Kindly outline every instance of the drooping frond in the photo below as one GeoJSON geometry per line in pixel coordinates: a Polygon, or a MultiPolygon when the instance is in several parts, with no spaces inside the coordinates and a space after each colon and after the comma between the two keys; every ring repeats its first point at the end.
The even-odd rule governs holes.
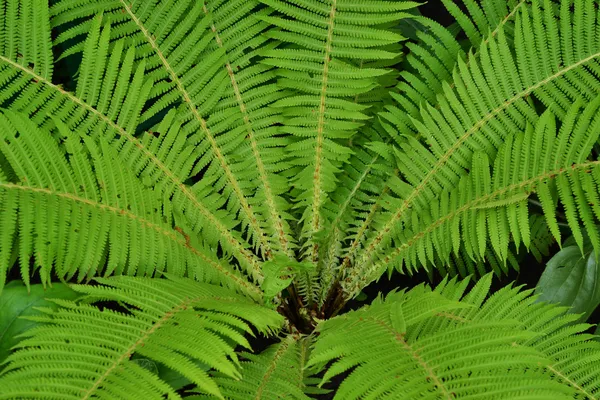
{"type": "Polygon", "coordinates": [[[18,350],[7,359],[8,364],[0,376],[0,385],[4,399],[85,399],[98,398],[147,400],[168,398],[181,399],[175,390],[153,373],[129,359],[134,354],[164,364],[196,384],[202,392],[224,399],[215,381],[202,369],[196,365],[199,361],[232,378],[240,379],[240,363],[234,351],[235,345],[251,348],[242,334],[252,334],[251,326],[264,333],[272,333],[281,327],[282,319],[276,312],[257,305],[246,298],[220,287],[198,283],[188,279],[160,279],[125,277],[95,278],[102,286],[72,285],[75,290],[87,295],[86,301],[118,301],[127,305],[127,312],[99,309],[82,301],[78,303],[64,300],[55,300],[62,308],[55,311],[46,308],[39,310],[46,314],[33,319],[46,323],[28,331],[18,350]]]}
{"type": "Polygon", "coordinates": [[[314,235],[324,226],[322,208],[327,199],[327,195],[335,189],[336,175],[352,153],[346,144],[367,117],[363,112],[366,107],[355,102],[355,97],[369,91],[378,85],[377,78],[389,72],[384,68],[361,68],[356,62],[395,58],[396,54],[382,48],[403,39],[398,33],[382,28],[382,24],[399,20],[407,15],[405,11],[415,6],[413,2],[394,2],[372,1],[365,3],[353,0],[335,0],[324,2],[313,0],[304,1],[260,0],[274,10],[275,14],[262,18],[276,28],[268,32],[268,37],[281,41],[284,45],[262,53],[267,59],[261,62],[278,68],[279,85],[292,91],[291,95],[274,103],[274,107],[280,107],[286,117],[284,131],[294,136],[295,141],[287,147],[293,157],[291,161],[298,167],[295,182],[297,206],[302,214],[302,238],[305,242],[304,256],[313,261],[317,260],[318,247],[314,241],[314,235]]]}
{"type": "Polygon", "coordinates": [[[15,61],[0,54],[0,76],[2,84],[0,99],[7,107],[27,114],[40,125],[53,124],[47,116],[52,115],[65,123],[71,130],[88,134],[93,137],[105,137],[126,163],[141,179],[144,184],[160,192],[167,206],[162,209],[170,221],[175,213],[184,214],[188,217],[190,230],[183,233],[192,236],[198,235],[212,246],[220,245],[227,255],[233,255],[240,264],[255,280],[260,281],[261,277],[257,258],[248,250],[249,246],[233,228],[239,223],[231,215],[216,211],[224,204],[221,198],[199,187],[193,188],[185,184],[203,150],[189,145],[180,121],[174,121],[174,115],[167,116],[156,129],[162,130],[156,139],[154,133],[143,134],[140,138],[135,136],[141,112],[153,87],[153,80],[145,77],[145,61],[135,66],[135,48],[127,48],[123,40],[116,42],[114,46],[109,44],[113,29],[101,26],[102,18],[96,17],[92,22],[87,40],[75,93],[69,92],[15,61]]]}
{"type": "Polygon", "coordinates": [[[385,267],[414,269],[426,264],[448,263],[450,255],[463,248],[472,260],[482,260],[490,246],[501,260],[506,260],[511,242],[518,248],[522,242],[529,249],[531,240],[528,199],[534,192],[540,201],[548,227],[556,240],[560,243],[560,233],[556,218],[556,211],[551,185],[556,185],[560,202],[564,208],[568,223],[579,245],[583,250],[583,240],[580,225],[585,227],[595,248],[600,251],[600,241],[594,219],[600,219],[600,200],[597,195],[600,182],[600,162],[587,160],[600,134],[600,96],[583,108],[583,100],[576,101],[567,114],[557,134],[555,117],[548,111],[540,118],[535,127],[528,126],[524,133],[509,136],[498,150],[492,170],[487,155],[478,152],[473,158],[470,173],[462,178],[454,189],[442,192],[425,210],[406,222],[401,230],[393,233],[393,244],[372,267],[360,265],[350,272],[352,283],[345,282],[347,290],[356,293],[368,282],[377,278],[385,267]]]}
{"type": "Polygon", "coordinates": [[[45,285],[51,282],[54,273],[63,280],[76,276],[78,281],[98,275],[153,275],[164,271],[179,276],[187,275],[198,279],[227,285],[257,298],[261,298],[261,291],[228,265],[217,259],[216,254],[198,241],[191,241],[163,220],[160,197],[145,188],[118,157],[115,151],[103,140],[97,145],[89,138],[78,138],[57,120],[62,146],[48,131],[40,129],[24,116],[5,110],[0,116],[0,153],[8,163],[0,168],[0,219],[2,226],[0,233],[0,281],[3,285],[7,271],[12,267],[13,255],[18,255],[22,278],[27,285],[32,273],[30,259],[45,285]]]}
{"type": "Polygon", "coordinates": [[[600,357],[600,343],[593,341],[591,335],[581,334],[588,326],[571,324],[578,317],[566,313],[565,308],[535,302],[530,292],[507,288],[493,295],[485,302],[491,279],[490,274],[463,297],[467,282],[444,281],[434,292],[422,285],[409,291],[393,293],[369,306],[322,323],[318,328],[320,333],[308,364],[323,366],[330,362],[322,381],[345,372],[349,372],[336,393],[335,399],[384,398],[413,399],[419,398],[446,399],[481,397],[503,399],[572,399],[576,396],[596,397],[600,388],[597,361],[600,357]]]}
{"type": "MultiPolygon", "coordinates": [[[[271,67],[256,64],[256,55],[264,49],[272,47],[261,34],[269,25],[257,17],[266,14],[264,9],[257,9],[258,1],[180,1],[175,4],[169,0],[155,2],[97,1],[87,5],[75,0],[62,0],[52,7],[53,25],[59,27],[76,19],[82,19],[73,27],[63,32],[55,43],[60,43],[77,38],[88,31],[92,23],[91,17],[102,12],[116,25],[111,34],[112,41],[124,36],[137,44],[136,58],[145,60],[149,78],[157,82],[150,96],[155,101],[142,115],[141,120],[146,121],[165,109],[176,107],[178,111],[178,123],[182,125],[181,139],[195,146],[198,152],[193,171],[194,175],[202,171],[201,190],[224,196],[228,210],[239,218],[251,241],[269,258],[273,250],[289,253],[294,246],[287,220],[287,203],[280,195],[288,190],[288,182],[276,174],[287,167],[284,161],[283,146],[286,142],[278,135],[276,124],[281,122],[278,112],[268,106],[283,95],[272,81],[274,75],[271,67]]],[[[82,51],[81,43],[69,48],[66,54],[82,51]]],[[[190,211],[191,224],[197,225],[194,213],[190,211]]]]}
{"type": "MultiPolygon", "coordinates": [[[[260,354],[241,353],[240,356],[244,359],[240,363],[242,367],[242,379],[235,380],[222,374],[217,375],[214,379],[227,400],[266,400],[280,398],[300,400],[307,400],[311,398],[304,394],[315,390],[306,386],[315,380],[309,376],[304,368],[308,359],[310,338],[299,339],[290,335],[286,337],[279,343],[270,346],[260,354]]],[[[211,396],[198,396],[191,399],[215,398],[211,396]]]]}
{"type": "MultiPolygon", "coordinates": [[[[405,177],[398,189],[395,208],[379,216],[366,242],[364,252],[353,264],[362,266],[370,264],[387,249],[394,234],[413,219],[418,217],[442,191],[455,187],[471,165],[471,159],[476,150],[492,156],[508,135],[524,130],[527,122],[534,123],[539,116],[526,97],[537,96],[559,119],[564,119],[568,107],[580,96],[585,104],[595,98],[598,85],[594,77],[599,67],[600,50],[597,32],[597,15],[590,11],[585,18],[569,19],[570,1],[561,2],[561,11],[567,15],[558,29],[552,6],[546,3],[542,9],[538,0],[533,0],[533,7],[520,7],[515,24],[515,40],[516,54],[514,58],[502,30],[480,48],[480,60],[470,60],[469,66],[460,60],[454,74],[454,88],[445,83],[444,95],[438,97],[438,108],[428,105],[422,109],[422,123],[418,123],[419,131],[427,140],[428,147],[409,137],[398,153],[400,170],[405,177]],[[573,46],[571,37],[576,34],[590,46],[573,46]],[[550,50],[542,40],[526,40],[531,37],[547,39],[550,50]]],[[[576,14],[587,10],[589,2],[576,2],[576,14]]]]}

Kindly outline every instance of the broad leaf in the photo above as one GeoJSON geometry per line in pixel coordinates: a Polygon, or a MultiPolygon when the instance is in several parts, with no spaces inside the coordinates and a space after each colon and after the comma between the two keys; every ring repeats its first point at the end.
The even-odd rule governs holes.
{"type": "Polygon", "coordinates": [[[540,295],[538,301],[558,304],[570,307],[570,312],[583,314],[581,319],[586,320],[600,303],[600,268],[593,251],[582,253],[578,246],[574,245],[565,247],[550,260],[535,289],[535,293],[540,295]]]}
{"type": "Polygon", "coordinates": [[[56,304],[45,299],[62,299],[73,300],[79,295],[66,285],[61,283],[56,283],[50,288],[44,288],[41,284],[31,285],[28,293],[27,287],[18,281],[11,281],[4,289],[0,297],[0,362],[4,360],[10,353],[10,349],[21,340],[16,336],[40,324],[39,322],[20,318],[40,313],[34,310],[34,307],[49,307],[53,309],[57,308],[56,304]]]}

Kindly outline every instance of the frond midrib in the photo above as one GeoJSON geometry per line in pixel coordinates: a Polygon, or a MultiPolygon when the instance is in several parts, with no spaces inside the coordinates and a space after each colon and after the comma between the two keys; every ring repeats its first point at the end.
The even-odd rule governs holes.
{"type": "MultiPolygon", "coordinates": [[[[481,43],[481,45],[466,62],[467,68],[471,62],[476,59],[477,55],[479,55],[479,49],[483,46],[489,44],[490,40],[497,36],[498,34],[511,19],[515,16],[518,11],[528,0],[521,0],[505,17],[491,33],[491,34],[486,37],[481,43]]],[[[455,87],[454,81],[450,86],[451,89],[455,87]]]]}
{"type": "MultiPolygon", "coordinates": [[[[231,65],[229,59],[225,65],[226,70],[230,79],[236,101],[241,112],[249,141],[259,174],[260,181],[265,194],[267,204],[273,229],[277,233],[279,244],[284,252],[290,256],[294,256],[289,247],[288,238],[283,226],[281,214],[278,210],[276,204],[265,166],[259,151],[254,132],[244,99],[238,85],[234,70],[231,65]]],[[[221,48],[225,48],[213,20],[211,22],[211,30],[214,34],[216,43],[221,48]]],[[[206,15],[210,15],[205,3],[203,4],[203,11],[206,15]]],[[[266,258],[271,260],[272,256],[267,246],[266,258]]]]}
{"type": "Polygon", "coordinates": [[[410,356],[426,373],[428,377],[441,392],[446,400],[454,400],[454,397],[451,395],[449,390],[445,386],[441,378],[436,375],[432,367],[427,364],[418,353],[405,339],[402,334],[397,331],[382,320],[373,317],[371,318],[364,318],[364,320],[371,320],[388,331],[410,356]]]}
{"type": "Polygon", "coordinates": [[[557,376],[581,394],[583,394],[587,399],[592,400],[599,400],[599,398],[594,396],[567,376],[553,366],[551,365],[547,365],[544,367],[557,376]]]}
{"type": "MultiPolygon", "coordinates": [[[[325,43],[322,82],[319,104],[319,109],[317,115],[315,158],[315,164],[313,178],[313,195],[311,207],[312,207],[312,212],[310,224],[312,229],[313,234],[319,231],[321,224],[320,218],[321,196],[321,171],[323,160],[323,147],[327,93],[329,65],[331,58],[333,35],[336,12],[337,0],[332,0],[329,18],[327,23],[328,27],[327,37],[325,43]]],[[[310,256],[314,262],[317,258],[317,245],[313,244],[310,249],[310,256]]]]}
{"type": "Polygon", "coordinates": [[[142,345],[147,338],[176,314],[181,311],[186,310],[188,305],[197,299],[184,299],[177,307],[173,308],[168,312],[159,320],[154,323],[147,331],[143,332],[140,338],[121,354],[121,356],[111,365],[107,369],[94,383],[87,392],[83,395],[82,400],[88,400],[93,393],[111,373],[116,368],[125,361],[129,359],[136,349],[142,345]]]}
{"type": "Polygon", "coordinates": [[[256,400],[261,400],[263,392],[266,386],[269,381],[271,376],[276,370],[278,361],[280,360],[289,349],[291,345],[296,341],[290,334],[285,340],[281,342],[279,347],[275,353],[272,360],[269,365],[263,376],[257,389],[256,396],[253,398],[256,400]]]}

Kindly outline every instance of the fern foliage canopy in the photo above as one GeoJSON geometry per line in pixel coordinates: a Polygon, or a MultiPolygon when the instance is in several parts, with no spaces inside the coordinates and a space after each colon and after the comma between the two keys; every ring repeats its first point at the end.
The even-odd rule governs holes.
{"type": "Polygon", "coordinates": [[[421,15],[418,2],[397,0],[0,0],[0,314],[11,305],[2,289],[8,281],[23,281],[22,296],[32,288],[69,286],[77,294],[48,300],[28,318],[30,328],[10,341],[17,343],[0,363],[0,399],[308,399],[329,396],[338,399],[600,399],[600,342],[569,308],[544,303],[527,288],[509,286],[494,292],[492,280],[528,266],[520,260],[525,251],[540,259],[567,236],[573,251],[600,256],[600,4],[599,0],[440,0],[456,23],[447,28],[421,15]],[[349,312],[347,306],[360,300],[366,288],[386,274],[394,281],[424,270],[435,284],[395,290],[349,312]],[[262,351],[256,351],[256,335],[274,338],[262,351]]]}

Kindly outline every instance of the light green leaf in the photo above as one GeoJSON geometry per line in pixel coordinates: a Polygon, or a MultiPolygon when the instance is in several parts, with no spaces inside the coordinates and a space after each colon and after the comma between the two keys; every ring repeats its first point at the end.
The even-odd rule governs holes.
{"type": "Polygon", "coordinates": [[[0,296],[0,362],[6,358],[10,353],[10,349],[20,341],[16,336],[39,324],[39,322],[24,319],[19,317],[40,314],[33,309],[35,307],[49,307],[53,309],[58,309],[55,303],[45,300],[54,298],[71,300],[77,298],[78,294],[66,285],[61,283],[54,283],[52,287],[44,289],[41,284],[31,285],[29,294],[26,286],[18,281],[12,281],[5,287],[0,296]]]}

